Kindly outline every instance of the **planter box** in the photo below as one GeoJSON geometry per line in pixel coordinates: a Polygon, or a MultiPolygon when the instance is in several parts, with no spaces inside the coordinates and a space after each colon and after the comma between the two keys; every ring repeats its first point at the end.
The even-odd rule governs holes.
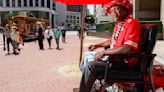
{"type": "Polygon", "coordinates": [[[109,38],[113,35],[112,34],[111,32],[87,32],[88,37],[89,36],[93,36],[105,38],[109,38]]]}
{"type": "MultiPolygon", "coordinates": [[[[108,34],[106,31],[111,32],[113,31],[114,25],[117,23],[113,22],[108,22],[110,23],[98,24],[96,26],[96,33],[90,33],[89,31],[88,35],[93,36],[103,37],[104,38],[109,37],[110,34],[111,36],[111,33],[108,34]]],[[[161,21],[140,21],[140,23],[141,25],[146,24],[155,24],[157,27],[157,32],[158,30],[157,36],[157,40],[163,40],[164,38],[164,32],[163,28],[162,23],[161,21]]]]}

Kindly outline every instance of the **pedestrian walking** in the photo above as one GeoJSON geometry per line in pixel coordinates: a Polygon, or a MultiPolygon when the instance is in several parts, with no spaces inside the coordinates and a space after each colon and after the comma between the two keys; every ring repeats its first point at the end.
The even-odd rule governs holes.
{"type": "Polygon", "coordinates": [[[79,38],[81,38],[81,26],[78,26],[77,29],[79,38]]]}
{"type": "Polygon", "coordinates": [[[57,25],[56,25],[54,29],[54,36],[56,43],[57,47],[55,48],[59,50],[60,49],[59,46],[59,41],[61,33],[61,29],[59,29],[57,25]]]}
{"type": "Polygon", "coordinates": [[[38,40],[39,48],[40,50],[44,50],[43,42],[44,38],[43,32],[43,28],[41,24],[39,24],[38,35],[38,40]]]}
{"type": "Polygon", "coordinates": [[[3,48],[4,52],[6,49],[6,45],[5,40],[6,42],[5,34],[3,32],[3,48]]]}
{"type": "Polygon", "coordinates": [[[66,31],[66,29],[64,23],[62,23],[61,31],[62,33],[62,42],[65,43],[66,31]]]}
{"type": "Polygon", "coordinates": [[[17,31],[17,27],[15,23],[14,22],[11,28],[12,31],[11,36],[13,49],[13,54],[19,54],[20,51],[19,46],[19,32],[17,31]]]}
{"type": "Polygon", "coordinates": [[[49,45],[49,49],[51,49],[51,42],[52,38],[51,31],[52,31],[49,25],[45,31],[45,37],[47,40],[49,45]]]}
{"type": "Polygon", "coordinates": [[[5,55],[10,55],[10,43],[12,46],[12,41],[11,36],[12,32],[10,28],[9,24],[6,24],[5,26],[5,30],[4,35],[6,39],[7,47],[7,54],[5,55]]]}

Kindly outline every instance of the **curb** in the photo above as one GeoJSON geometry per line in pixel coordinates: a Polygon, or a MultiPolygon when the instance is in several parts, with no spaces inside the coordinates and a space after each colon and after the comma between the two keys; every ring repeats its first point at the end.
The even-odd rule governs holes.
{"type": "Polygon", "coordinates": [[[155,58],[156,61],[163,65],[164,65],[164,58],[162,58],[162,57],[157,55],[155,58]]]}

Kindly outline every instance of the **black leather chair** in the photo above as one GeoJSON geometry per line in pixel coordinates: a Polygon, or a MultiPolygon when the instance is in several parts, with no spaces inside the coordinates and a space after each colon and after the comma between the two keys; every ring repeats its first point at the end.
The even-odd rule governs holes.
{"type": "Polygon", "coordinates": [[[104,83],[105,83],[103,87],[103,91],[101,92],[104,92],[105,86],[106,88],[107,83],[122,82],[135,82],[137,84],[142,85],[142,91],[139,92],[145,92],[144,88],[147,83],[148,88],[149,87],[151,87],[152,91],[155,92],[154,86],[153,83],[152,76],[151,72],[153,64],[153,60],[156,55],[157,54],[152,54],[152,52],[156,42],[157,28],[157,26],[153,24],[144,24],[140,27],[142,27],[142,37],[141,54],[119,54],[111,55],[108,57],[113,58],[139,58],[138,64],[137,71],[131,70],[120,70],[110,71],[110,66],[113,64],[110,64],[110,59],[107,63],[104,79],[104,83]],[[149,77],[149,81],[145,81],[144,79],[146,75],[147,76],[149,77]]]}

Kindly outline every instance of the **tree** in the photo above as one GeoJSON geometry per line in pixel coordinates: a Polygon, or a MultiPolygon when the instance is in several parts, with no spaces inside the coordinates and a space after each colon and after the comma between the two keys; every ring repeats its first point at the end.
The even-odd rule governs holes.
{"type": "Polygon", "coordinates": [[[94,15],[87,15],[85,18],[85,22],[92,25],[95,24],[95,19],[94,15]]]}
{"type": "Polygon", "coordinates": [[[37,12],[32,11],[28,11],[30,12],[27,12],[27,14],[29,17],[33,17],[36,18],[37,14],[38,16],[37,12]]]}
{"type": "Polygon", "coordinates": [[[8,20],[8,19],[12,19],[13,16],[16,16],[20,14],[17,12],[10,12],[8,13],[3,17],[8,20]]]}

